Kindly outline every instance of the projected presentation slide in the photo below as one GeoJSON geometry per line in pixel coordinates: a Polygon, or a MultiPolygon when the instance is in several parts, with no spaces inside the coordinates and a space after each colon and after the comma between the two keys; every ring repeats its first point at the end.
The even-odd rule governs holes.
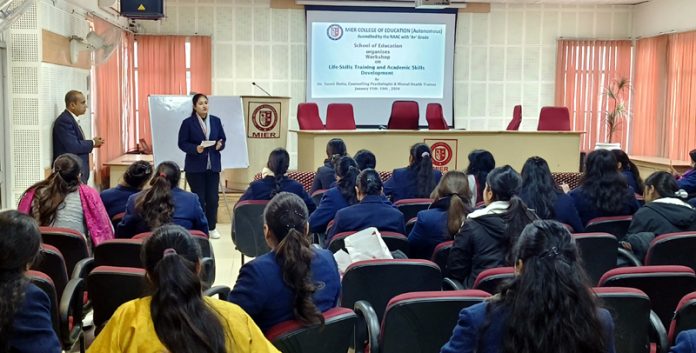
{"type": "Polygon", "coordinates": [[[314,22],[312,26],[312,57],[311,88],[314,98],[376,98],[380,97],[399,98],[417,97],[439,99],[443,98],[444,88],[446,36],[446,26],[442,24],[387,23],[314,22]]]}

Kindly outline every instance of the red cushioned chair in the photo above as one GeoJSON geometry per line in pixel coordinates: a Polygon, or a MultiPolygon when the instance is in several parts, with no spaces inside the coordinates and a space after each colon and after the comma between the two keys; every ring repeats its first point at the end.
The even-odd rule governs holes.
{"type": "Polygon", "coordinates": [[[123,218],[125,216],[125,212],[115,214],[112,218],[111,216],[111,221],[114,228],[114,230],[123,218]]]}
{"type": "Polygon", "coordinates": [[[537,131],[571,131],[570,120],[570,115],[567,107],[543,107],[540,112],[537,131]]]}
{"type": "Polygon", "coordinates": [[[446,121],[444,116],[443,111],[441,104],[437,103],[428,103],[426,107],[426,119],[428,126],[428,130],[449,130],[449,127],[446,121]]]}
{"type": "Polygon", "coordinates": [[[696,329],[696,292],[692,292],[684,296],[679,302],[677,306],[672,320],[669,327],[668,336],[668,342],[673,345],[677,336],[680,332],[687,330],[696,329]]]}
{"type": "Polygon", "coordinates": [[[670,233],[661,235],[652,240],[646,255],[645,262],[646,265],[680,265],[689,267],[696,271],[696,232],[680,232],[678,233],[670,233]]]}
{"type": "MultiPolygon", "coordinates": [[[[407,257],[410,253],[407,236],[396,232],[380,231],[380,235],[390,251],[402,251],[407,257]]],[[[327,247],[331,251],[334,253],[342,249],[345,249],[345,238],[357,232],[355,231],[351,231],[347,232],[342,232],[335,235],[331,239],[327,247]]]]}
{"type": "Polygon", "coordinates": [[[500,290],[500,286],[505,282],[513,279],[515,275],[515,271],[513,267],[501,267],[497,268],[493,268],[482,271],[477,277],[472,288],[485,291],[489,293],[498,293],[500,290]]]}
{"type": "Polygon", "coordinates": [[[582,260],[582,264],[588,277],[593,285],[597,284],[604,273],[616,267],[617,257],[618,242],[615,236],[607,233],[575,233],[573,235],[582,260]]]}
{"type": "Polygon", "coordinates": [[[418,130],[419,116],[419,110],[418,103],[414,101],[394,101],[392,105],[391,113],[387,127],[389,129],[418,130]]]}
{"type": "MultiPolygon", "coordinates": [[[[189,230],[189,232],[194,238],[198,243],[201,249],[201,255],[204,259],[206,257],[215,258],[213,250],[208,237],[204,232],[196,230],[189,230]]],[[[144,240],[152,236],[152,232],[145,232],[135,235],[132,239],[140,239],[144,240]]]]}
{"type": "Polygon", "coordinates": [[[522,106],[520,105],[516,105],[513,110],[513,117],[506,129],[506,130],[511,131],[515,131],[519,130],[520,124],[521,126],[522,116],[522,106]]]}
{"type": "MultiPolygon", "coordinates": [[[[443,345],[448,341],[452,334],[452,329],[456,326],[460,311],[470,306],[483,302],[491,294],[477,290],[460,290],[443,292],[439,291],[405,293],[392,298],[388,303],[385,314],[380,327],[378,318],[368,303],[363,301],[356,303],[356,312],[359,317],[364,317],[367,323],[369,348],[369,353],[425,353],[438,352],[443,345]]],[[[362,352],[359,348],[356,352],[362,352]]]]}
{"type": "Polygon", "coordinates": [[[353,329],[357,320],[356,314],[351,309],[343,308],[334,308],[323,313],[325,322],[323,326],[306,326],[302,323],[296,320],[286,321],[273,326],[266,333],[266,338],[274,344],[274,346],[284,353],[317,353],[340,352],[347,352],[353,340],[353,329]]]}
{"type": "Polygon", "coordinates": [[[50,227],[40,227],[43,243],[51,245],[55,247],[60,251],[64,258],[66,263],[66,268],[69,274],[72,274],[77,264],[82,260],[89,258],[91,253],[85,236],[74,230],[66,228],[50,227]]]}
{"type": "Polygon", "coordinates": [[[639,267],[623,267],[610,270],[602,276],[599,282],[599,286],[604,287],[628,287],[640,289],[648,295],[651,299],[652,310],[658,315],[664,327],[668,327],[675,309],[681,298],[688,293],[696,290],[696,275],[692,269],[684,266],[643,266],[639,267]]]}
{"type": "Polygon", "coordinates": [[[145,270],[141,268],[118,267],[106,266],[95,267],[90,273],[87,278],[87,286],[92,302],[94,323],[98,334],[103,327],[120,305],[131,300],[139,298],[144,295],[145,283],[145,270]]]}
{"type": "Polygon", "coordinates": [[[270,251],[270,249],[266,243],[263,231],[263,212],[269,200],[248,200],[238,202],[234,208],[232,239],[236,247],[242,254],[242,263],[244,263],[244,256],[255,257],[262,255],[270,251]]]}
{"type": "Polygon", "coordinates": [[[346,103],[332,103],[327,106],[326,127],[327,130],[355,130],[356,127],[353,108],[352,104],[346,103]]]}
{"type": "Polygon", "coordinates": [[[297,117],[299,125],[300,130],[324,130],[325,128],[323,123],[320,117],[318,107],[316,103],[299,103],[297,109],[297,117]]]}
{"type": "Polygon", "coordinates": [[[413,217],[406,222],[405,227],[405,233],[407,236],[410,235],[411,232],[414,227],[417,220],[417,217],[413,217]]]}
{"type": "Polygon", "coordinates": [[[36,260],[31,266],[31,269],[48,275],[54,283],[58,298],[62,295],[65,288],[70,278],[64,259],[60,251],[56,248],[48,244],[41,244],[39,255],[36,260]]]}
{"type": "Polygon", "coordinates": [[[447,263],[450,251],[453,245],[454,241],[450,240],[451,241],[446,241],[439,244],[435,247],[432,256],[430,260],[439,266],[444,277],[448,277],[449,275],[447,268],[447,263]]]}
{"type": "Polygon", "coordinates": [[[412,218],[416,217],[419,211],[428,209],[434,200],[427,198],[415,198],[411,199],[402,199],[395,202],[394,206],[401,211],[404,215],[404,220],[409,220],[412,218]]]}
{"type": "Polygon", "coordinates": [[[610,217],[599,217],[590,220],[585,228],[585,233],[608,233],[614,235],[617,239],[619,241],[623,240],[628,231],[628,229],[632,220],[632,216],[614,216],[610,217]]]}
{"type": "Polygon", "coordinates": [[[143,242],[143,239],[112,239],[103,242],[94,248],[94,266],[112,266],[125,267],[144,268],[140,258],[140,254],[143,242]]]}

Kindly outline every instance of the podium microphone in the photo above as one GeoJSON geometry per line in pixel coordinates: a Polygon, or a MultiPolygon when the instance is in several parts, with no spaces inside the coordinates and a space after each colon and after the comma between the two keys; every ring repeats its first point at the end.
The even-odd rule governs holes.
{"type": "Polygon", "coordinates": [[[253,85],[261,90],[269,96],[273,96],[270,93],[260,86],[255,83],[257,82],[252,82],[252,86],[253,85]]]}

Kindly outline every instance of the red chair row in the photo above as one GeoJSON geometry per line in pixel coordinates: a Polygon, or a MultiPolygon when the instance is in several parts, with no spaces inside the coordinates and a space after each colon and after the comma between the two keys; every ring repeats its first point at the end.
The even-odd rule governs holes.
{"type": "MultiPolygon", "coordinates": [[[[301,130],[355,130],[356,128],[353,106],[348,103],[332,103],[327,106],[327,110],[326,125],[322,122],[317,103],[298,103],[297,116],[299,126],[301,130]]],[[[419,126],[419,107],[417,101],[393,101],[390,116],[387,126],[388,129],[418,130],[419,126]]],[[[429,103],[426,108],[426,121],[430,130],[448,130],[449,128],[445,119],[441,104],[437,103],[429,103]]]]}
{"type": "MultiPolygon", "coordinates": [[[[539,117],[537,131],[571,131],[570,116],[569,111],[567,107],[543,107],[540,112],[539,117]]],[[[506,129],[509,131],[518,131],[521,124],[522,118],[522,105],[516,105],[513,110],[513,117],[506,129]]]]}

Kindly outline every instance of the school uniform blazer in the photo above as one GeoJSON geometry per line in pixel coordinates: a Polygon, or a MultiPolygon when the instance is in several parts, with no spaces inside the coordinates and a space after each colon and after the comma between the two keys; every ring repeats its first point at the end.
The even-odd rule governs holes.
{"type": "MultiPolygon", "coordinates": [[[[252,182],[242,196],[240,197],[239,201],[252,200],[271,200],[272,196],[271,195],[275,187],[275,179],[271,176],[252,182]]],[[[281,191],[292,193],[298,195],[305,203],[310,213],[314,210],[316,206],[311,198],[305,190],[302,184],[290,178],[285,177],[280,181],[281,188],[280,186],[281,191]]]]}
{"type": "Polygon", "coordinates": [[[116,187],[107,189],[100,193],[100,197],[104,205],[110,219],[111,218],[118,213],[125,212],[127,202],[129,197],[134,194],[139,192],[140,190],[136,188],[128,187],[121,185],[117,185],[116,187]]]}
{"type": "Polygon", "coordinates": [[[569,194],[573,200],[583,225],[587,225],[590,220],[599,217],[633,215],[641,206],[635,198],[635,191],[629,186],[623,199],[623,206],[621,212],[609,213],[598,210],[593,204],[592,200],[586,195],[582,186],[572,190],[569,194]]]}
{"type": "Polygon", "coordinates": [[[360,203],[344,208],[338,211],[334,219],[334,224],[327,233],[326,245],[334,235],[342,232],[351,231],[359,231],[370,227],[374,227],[381,231],[386,231],[397,232],[401,234],[405,234],[405,227],[403,214],[397,209],[385,203],[383,199],[378,195],[369,195],[364,197],[360,203]]]}
{"type": "Polygon", "coordinates": [[[696,352],[696,329],[691,329],[689,330],[683,331],[678,334],[675,342],[675,346],[670,349],[670,353],[691,353],[696,352]]]}
{"type": "MultiPolygon", "coordinates": [[[[281,322],[294,319],[294,292],[286,284],[275,252],[272,251],[258,257],[242,266],[235,285],[229,296],[229,301],[238,305],[251,316],[260,329],[265,332],[274,325],[281,322]]],[[[317,289],[313,296],[313,302],[322,313],[337,306],[340,293],[340,278],[337,265],[331,252],[327,250],[311,247],[314,254],[311,264],[312,281],[316,284],[317,289]]]]}
{"type": "Polygon", "coordinates": [[[310,232],[317,233],[321,233],[325,231],[328,224],[335,216],[338,211],[346,207],[350,206],[337,187],[332,187],[324,193],[318,206],[310,216],[308,221],[310,232]]]}
{"type": "Polygon", "coordinates": [[[51,305],[48,295],[36,286],[30,283],[26,288],[24,301],[19,308],[14,317],[11,328],[12,332],[9,336],[8,344],[9,352],[38,353],[60,353],[62,349],[53,327],[51,316],[51,305]]]}
{"type": "Polygon", "coordinates": [[[207,168],[208,157],[210,157],[211,167],[211,171],[216,172],[221,172],[221,157],[220,153],[225,147],[226,138],[221,121],[218,117],[209,114],[207,119],[210,119],[210,131],[207,139],[195,113],[183,121],[180,127],[178,138],[178,145],[181,150],[186,153],[184,168],[185,172],[194,173],[206,172],[207,168]],[[197,146],[205,140],[223,141],[221,150],[215,150],[215,145],[205,148],[203,153],[197,153],[197,146]]]}
{"type": "Polygon", "coordinates": [[[678,185],[680,189],[684,189],[687,193],[692,194],[696,193],[696,169],[691,169],[684,174],[678,181],[678,185]]]}
{"type": "MultiPolygon", "coordinates": [[[[177,224],[189,230],[199,230],[207,234],[209,232],[207,219],[202,209],[197,195],[176,187],[171,190],[174,204],[174,211],[172,219],[172,223],[177,224]]],[[[135,203],[140,194],[146,191],[142,191],[129,197],[127,203],[124,217],[118,225],[116,232],[118,238],[130,238],[140,233],[145,232],[152,231],[135,209],[135,203]]]]}
{"type": "MultiPolygon", "coordinates": [[[[393,203],[401,199],[416,198],[417,192],[417,176],[413,170],[408,167],[394,169],[393,172],[392,177],[384,183],[384,194],[390,198],[393,203]]],[[[433,169],[433,178],[436,186],[438,184],[443,174],[439,170],[433,169]]]]}
{"type": "MultiPolygon", "coordinates": [[[[584,225],[576,208],[573,198],[567,194],[560,191],[556,194],[556,199],[553,205],[553,218],[546,218],[549,219],[553,219],[559,222],[570,225],[576,233],[580,233],[584,231],[584,225]]],[[[522,197],[525,204],[530,205],[528,197],[522,197]]]]}
{"type": "Polygon", "coordinates": [[[65,110],[56,118],[53,125],[52,132],[53,155],[52,161],[56,160],[58,156],[67,153],[71,153],[76,155],[82,160],[82,166],[81,170],[83,175],[87,178],[89,177],[89,154],[93,151],[94,143],[91,139],[86,139],[76,120],[69,111],[65,110]]]}
{"type": "Polygon", "coordinates": [[[450,201],[450,197],[445,197],[436,201],[426,210],[418,211],[416,222],[408,237],[411,258],[431,259],[434,248],[440,243],[450,239],[448,228],[448,209],[450,201]]]}
{"type": "Polygon", "coordinates": [[[324,165],[318,168],[316,172],[314,180],[311,188],[309,193],[313,193],[317,190],[328,189],[335,186],[336,176],[335,171],[333,165],[330,160],[325,160],[324,165]]]}
{"type": "Polygon", "coordinates": [[[643,192],[643,191],[639,186],[637,181],[633,174],[629,171],[628,170],[624,170],[620,172],[625,178],[629,186],[633,188],[634,192],[642,196],[643,192]]]}
{"type": "MultiPolygon", "coordinates": [[[[487,318],[487,307],[492,304],[488,302],[483,302],[464,309],[460,311],[458,322],[453,331],[451,338],[442,348],[440,353],[498,353],[502,352],[502,347],[503,339],[506,329],[507,319],[510,312],[503,307],[493,308],[490,313],[491,317],[487,318]],[[487,322],[489,325],[481,338],[481,329],[487,322]]],[[[605,309],[599,308],[597,314],[602,329],[606,347],[606,353],[615,353],[614,332],[614,324],[610,313],[605,309]]]]}

